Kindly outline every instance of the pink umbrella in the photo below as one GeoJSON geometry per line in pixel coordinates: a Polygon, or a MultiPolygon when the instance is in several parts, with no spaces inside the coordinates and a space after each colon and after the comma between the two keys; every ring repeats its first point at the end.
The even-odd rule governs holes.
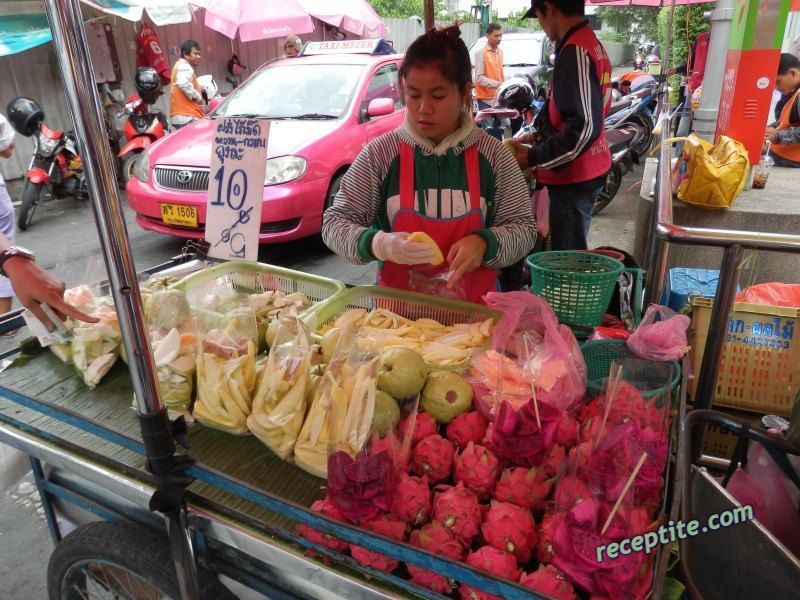
{"type": "Polygon", "coordinates": [[[248,41],[308,33],[314,30],[313,20],[306,11],[294,0],[192,0],[193,4],[206,8],[205,25],[233,39],[238,31],[239,39],[244,42],[248,41]]]}
{"type": "MultiPolygon", "coordinates": [[[[672,0],[612,0],[608,1],[600,0],[588,0],[591,4],[603,6],[627,6],[632,5],[637,6],[668,7],[672,4],[672,0]]],[[[675,0],[674,3],[677,6],[681,5],[705,3],[710,0],[675,0]]]]}
{"type": "Polygon", "coordinates": [[[297,0],[304,10],[310,15],[324,22],[365,38],[377,38],[386,36],[387,30],[381,19],[366,0],[297,0]]]}

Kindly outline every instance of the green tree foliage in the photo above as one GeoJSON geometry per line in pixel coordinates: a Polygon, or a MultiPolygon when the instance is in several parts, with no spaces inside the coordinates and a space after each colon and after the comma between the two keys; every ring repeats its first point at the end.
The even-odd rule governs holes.
{"type": "Polygon", "coordinates": [[[605,24],[615,28],[619,32],[627,37],[627,41],[633,43],[637,42],[654,41],[657,37],[657,21],[658,11],[652,7],[642,6],[602,6],[597,9],[597,16],[605,24]]]}
{"type": "MultiPolygon", "coordinates": [[[[382,17],[393,18],[408,18],[412,16],[416,16],[423,17],[423,0],[369,0],[369,2],[378,15],[382,17]]],[[[436,19],[445,19],[448,17],[447,12],[447,4],[445,0],[434,0],[434,11],[436,19]]]]}
{"type": "MultiPolygon", "coordinates": [[[[663,60],[668,61],[667,66],[676,67],[686,64],[690,46],[696,36],[711,29],[711,22],[704,17],[704,12],[714,9],[714,3],[700,4],[676,6],[674,11],[672,34],[670,41],[669,59],[664,55],[666,48],[665,43],[669,35],[669,21],[670,7],[662,7],[658,14],[658,41],[663,60]]],[[[674,91],[671,97],[672,104],[675,105],[679,101],[678,94],[680,79],[677,75],[669,81],[674,91]]]]}

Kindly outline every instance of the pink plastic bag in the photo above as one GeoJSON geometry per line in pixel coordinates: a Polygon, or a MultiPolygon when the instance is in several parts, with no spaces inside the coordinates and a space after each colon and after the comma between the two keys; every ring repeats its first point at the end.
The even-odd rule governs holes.
{"type": "Polygon", "coordinates": [[[648,307],[639,326],[627,340],[628,348],[642,359],[662,361],[680,360],[689,349],[686,333],[691,321],[688,316],[677,313],[669,308],[655,304],[648,307]]]}
{"type": "Polygon", "coordinates": [[[547,188],[534,190],[532,197],[532,208],[536,223],[537,231],[542,238],[546,237],[549,232],[549,196],[547,188]]]}
{"type": "MultiPolygon", "coordinates": [[[[583,399],[586,387],[586,366],[577,341],[569,328],[558,324],[556,315],[544,299],[528,292],[517,291],[505,293],[491,292],[483,296],[490,308],[500,311],[503,315],[494,330],[491,349],[473,358],[472,382],[479,406],[490,399],[498,407],[506,395],[516,409],[531,398],[531,373],[536,388],[537,400],[557,409],[574,414],[583,399]]],[[[491,420],[496,416],[496,410],[489,410],[491,420]]]]}
{"type": "Polygon", "coordinates": [[[752,506],[754,517],[784,544],[792,552],[800,558],[800,515],[789,491],[791,488],[796,496],[797,490],[760,443],[751,443],[746,466],[734,472],[726,489],[740,504],[752,506]]]}

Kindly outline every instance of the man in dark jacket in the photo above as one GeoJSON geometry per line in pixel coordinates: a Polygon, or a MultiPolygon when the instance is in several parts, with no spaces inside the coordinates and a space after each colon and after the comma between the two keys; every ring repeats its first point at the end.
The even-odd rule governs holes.
{"type": "Polygon", "coordinates": [[[556,45],[556,56],[550,94],[534,125],[536,135],[514,143],[518,163],[524,168],[535,167],[536,182],[547,187],[550,200],[550,221],[551,241],[553,250],[586,249],[593,205],[604,185],[611,163],[611,157],[604,133],[604,120],[610,106],[611,92],[611,66],[607,54],[584,18],[584,0],[533,0],[526,17],[538,19],[543,30],[556,45]],[[523,142],[534,142],[529,149],[523,142]]]}

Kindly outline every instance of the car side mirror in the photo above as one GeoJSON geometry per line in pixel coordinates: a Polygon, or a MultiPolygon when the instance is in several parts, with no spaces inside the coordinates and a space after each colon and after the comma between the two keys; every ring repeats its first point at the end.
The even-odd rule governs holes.
{"type": "Polygon", "coordinates": [[[393,100],[389,98],[375,98],[369,102],[367,109],[367,116],[372,118],[391,114],[395,109],[395,104],[393,100]]]}
{"type": "Polygon", "coordinates": [[[219,96],[216,96],[209,101],[208,106],[208,113],[211,113],[217,109],[222,102],[223,98],[219,96]]]}

